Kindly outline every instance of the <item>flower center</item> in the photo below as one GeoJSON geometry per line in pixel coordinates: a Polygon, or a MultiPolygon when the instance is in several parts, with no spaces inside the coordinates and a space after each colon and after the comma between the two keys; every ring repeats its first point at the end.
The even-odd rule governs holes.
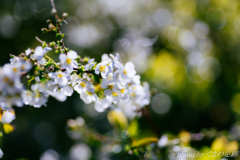
{"type": "Polygon", "coordinates": [[[6,82],[10,81],[9,80],[9,78],[8,77],[4,77],[3,81],[6,82]]]}
{"type": "Polygon", "coordinates": [[[81,87],[85,87],[86,86],[85,83],[81,82],[80,85],[81,87]]]}
{"type": "Polygon", "coordinates": [[[123,71],[126,76],[127,72],[127,71],[125,70],[123,71]]]}
{"type": "Polygon", "coordinates": [[[41,96],[40,92],[39,94],[38,92],[35,96],[36,98],[40,98],[41,96]]]}
{"type": "Polygon", "coordinates": [[[125,89],[123,89],[119,92],[124,93],[125,89]]]}
{"type": "Polygon", "coordinates": [[[56,75],[60,78],[62,78],[64,76],[61,74],[56,75]]]}
{"type": "Polygon", "coordinates": [[[112,94],[114,97],[118,95],[117,93],[113,92],[112,93],[112,94]]]}
{"type": "Polygon", "coordinates": [[[104,71],[106,66],[100,66],[99,70],[100,68],[100,71],[104,71]]]}
{"type": "Polygon", "coordinates": [[[67,58],[66,60],[66,64],[70,65],[72,60],[73,59],[67,58]]]}
{"type": "Polygon", "coordinates": [[[91,96],[92,96],[92,93],[91,93],[87,91],[86,92],[87,94],[91,96]]]}
{"type": "Polygon", "coordinates": [[[133,97],[136,96],[136,93],[132,93],[132,94],[129,95],[133,97]]]}
{"type": "Polygon", "coordinates": [[[13,68],[13,72],[15,72],[16,73],[18,69],[17,68],[13,68]]]}
{"type": "Polygon", "coordinates": [[[113,85],[108,85],[109,89],[113,89],[113,85]]]}
{"type": "Polygon", "coordinates": [[[25,70],[25,66],[23,64],[21,67],[22,70],[25,70]]]}
{"type": "Polygon", "coordinates": [[[9,86],[13,87],[14,86],[14,82],[10,82],[9,85],[9,86]]]}

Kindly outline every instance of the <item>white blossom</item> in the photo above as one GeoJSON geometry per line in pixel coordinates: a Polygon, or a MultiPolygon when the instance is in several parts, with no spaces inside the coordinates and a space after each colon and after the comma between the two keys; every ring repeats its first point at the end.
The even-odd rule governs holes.
{"type": "Polygon", "coordinates": [[[67,70],[68,73],[72,72],[74,68],[78,68],[78,65],[76,61],[75,60],[77,57],[77,53],[74,51],[69,51],[67,55],[62,53],[62,54],[59,55],[59,58],[61,62],[61,67],[67,70]]]}
{"type": "Polygon", "coordinates": [[[95,71],[96,74],[100,74],[101,72],[101,76],[104,78],[107,78],[110,73],[112,72],[112,68],[109,64],[109,62],[105,61],[103,62],[102,62],[98,64],[97,65],[95,71]]]}
{"type": "Polygon", "coordinates": [[[3,113],[1,117],[1,122],[4,123],[10,123],[16,118],[14,112],[9,111],[5,110],[4,112],[3,110],[3,113]]]}

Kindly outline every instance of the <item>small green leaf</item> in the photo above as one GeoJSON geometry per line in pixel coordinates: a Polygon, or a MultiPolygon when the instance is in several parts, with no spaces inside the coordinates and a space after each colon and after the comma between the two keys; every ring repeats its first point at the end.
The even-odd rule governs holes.
{"type": "Polygon", "coordinates": [[[144,138],[141,138],[143,139],[133,141],[132,146],[132,147],[136,147],[150,144],[156,142],[158,142],[159,139],[155,137],[148,137],[144,138]]]}

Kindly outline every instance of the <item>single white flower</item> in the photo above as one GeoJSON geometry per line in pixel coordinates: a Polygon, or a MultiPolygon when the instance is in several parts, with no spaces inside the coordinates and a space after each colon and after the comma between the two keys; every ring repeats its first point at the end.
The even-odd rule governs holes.
{"type": "Polygon", "coordinates": [[[5,110],[4,112],[3,110],[3,113],[1,117],[1,122],[4,123],[10,123],[16,118],[14,112],[9,111],[5,110]]]}
{"type": "Polygon", "coordinates": [[[107,78],[110,73],[112,72],[112,68],[109,64],[109,62],[105,61],[103,62],[102,62],[98,64],[97,65],[95,71],[96,74],[100,74],[101,73],[102,78],[107,78]]]}
{"type": "Polygon", "coordinates": [[[131,62],[127,62],[125,65],[121,75],[122,77],[122,78],[126,79],[133,78],[135,76],[136,72],[134,64],[131,62]]]}
{"type": "Polygon", "coordinates": [[[35,60],[36,60],[41,64],[45,64],[45,61],[43,57],[44,57],[44,56],[47,52],[53,50],[49,47],[45,47],[44,50],[41,46],[37,46],[39,47],[36,47],[34,54],[30,57],[35,60]]]}
{"type": "Polygon", "coordinates": [[[21,69],[19,65],[6,64],[3,66],[3,70],[4,74],[5,74],[9,77],[13,78],[20,77],[21,73],[21,69]]]}
{"type": "Polygon", "coordinates": [[[22,83],[21,83],[19,78],[15,79],[14,80],[9,77],[5,75],[2,77],[0,77],[1,82],[0,84],[0,88],[3,92],[7,92],[7,93],[12,95],[17,93],[21,92],[22,88],[23,88],[22,83]]]}
{"type": "Polygon", "coordinates": [[[74,90],[78,92],[79,94],[83,92],[89,91],[89,89],[93,88],[91,86],[93,85],[91,83],[84,79],[80,79],[77,81],[77,85],[75,85],[74,90]]]}
{"type": "Polygon", "coordinates": [[[30,70],[32,67],[32,63],[31,62],[20,60],[22,61],[16,62],[20,64],[16,64],[20,67],[21,71],[26,71],[26,72],[30,70]]]}
{"type": "Polygon", "coordinates": [[[35,108],[39,108],[43,105],[46,106],[47,98],[48,98],[47,95],[44,94],[39,92],[36,92],[34,95],[33,101],[33,105],[35,108]]]}
{"type": "Polygon", "coordinates": [[[75,60],[77,57],[77,53],[74,51],[69,51],[67,55],[62,53],[62,54],[59,55],[59,58],[61,62],[61,67],[67,70],[68,73],[72,72],[74,68],[78,68],[78,65],[76,61],[75,60]]]}
{"type": "Polygon", "coordinates": [[[89,104],[96,101],[98,98],[96,94],[94,92],[96,91],[92,88],[88,88],[90,89],[87,89],[87,91],[84,91],[80,93],[80,98],[87,104],[89,104]]]}
{"type": "Polygon", "coordinates": [[[26,105],[32,105],[33,101],[33,97],[34,99],[33,94],[30,90],[26,90],[24,91],[23,91],[21,95],[22,95],[23,103],[26,105]]]}
{"type": "Polygon", "coordinates": [[[97,63],[93,60],[95,60],[94,57],[93,59],[89,59],[87,64],[85,66],[84,64],[84,69],[87,70],[89,70],[97,63]]]}
{"type": "Polygon", "coordinates": [[[108,89],[106,90],[104,90],[104,94],[107,98],[108,96],[108,99],[112,99],[110,100],[115,104],[119,103],[121,101],[120,94],[117,92],[112,91],[114,90],[108,89]]]}
{"type": "Polygon", "coordinates": [[[56,84],[57,84],[62,87],[62,86],[66,86],[68,83],[68,79],[69,75],[66,73],[59,71],[55,72],[52,72],[48,73],[48,75],[55,83],[56,84]]]}

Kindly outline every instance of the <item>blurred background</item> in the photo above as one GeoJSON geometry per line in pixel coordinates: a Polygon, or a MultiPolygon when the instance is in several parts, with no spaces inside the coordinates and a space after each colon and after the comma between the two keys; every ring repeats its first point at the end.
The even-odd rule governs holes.
{"type": "MultiPolygon", "coordinates": [[[[100,61],[102,53],[119,53],[122,62],[132,61],[136,67],[137,73],[141,75],[141,81],[147,81],[155,93],[149,108],[151,115],[158,130],[161,134],[166,133],[177,134],[184,130],[191,132],[200,132],[204,129],[217,130],[223,130],[228,133],[230,139],[240,140],[240,69],[240,1],[236,0],[138,0],[56,0],[55,4],[60,16],[65,11],[69,14],[67,21],[69,25],[63,25],[63,31],[66,35],[64,39],[66,46],[76,51],[81,57],[88,56],[100,61]]],[[[119,148],[108,148],[93,144],[86,144],[80,135],[71,134],[66,128],[68,119],[74,119],[79,116],[83,117],[87,126],[102,134],[114,132],[107,119],[107,112],[97,112],[92,105],[85,105],[76,93],[66,101],[62,103],[50,97],[47,107],[35,108],[28,106],[21,108],[15,108],[17,118],[13,123],[16,129],[13,133],[4,136],[1,140],[1,144],[5,159],[26,159],[30,160],[35,159],[47,160],[64,159],[82,160],[91,159],[119,159],[108,151],[120,152],[119,148]],[[83,157],[77,157],[75,153],[83,153],[83,157]]],[[[46,19],[55,20],[51,14],[50,0],[0,0],[0,45],[1,51],[0,66],[9,62],[9,54],[17,55],[29,48],[34,48],[41,44],[35,40],[35,36],[48,42],[55,40],[55,34],[42,34],[41,29],[47,27],[46,19]]],[[[145,120],[141,117],[137,119],[141,133],[147,132],[149,127],[145,120]]],[[[203,146],[211,144],[208,140],[192,144],[197,150],[203,146]]],[[[50,56],[57,60],[59,55],[50,51],[50,56]]],[[[126,115],[130,120],[134,117],[126,111],[126,115]]]]}

